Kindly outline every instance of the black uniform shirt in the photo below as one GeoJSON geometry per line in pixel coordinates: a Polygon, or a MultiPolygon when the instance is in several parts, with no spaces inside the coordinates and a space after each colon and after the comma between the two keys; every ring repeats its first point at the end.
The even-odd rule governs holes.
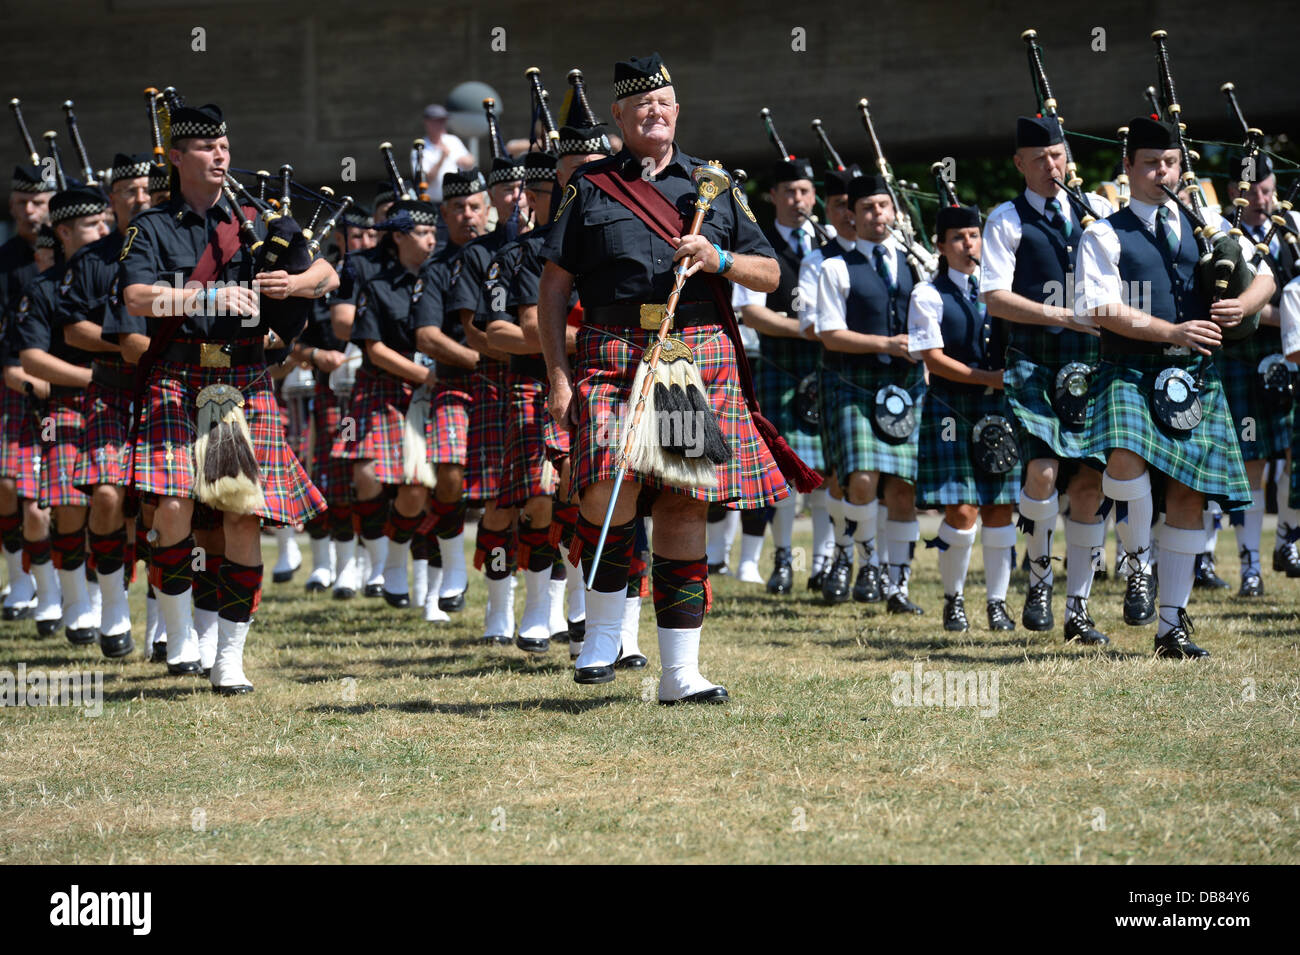
{"type": "MultiPolygon", "coordinates": [[[[665,303],[673,286],[673,248],[649,229],[634,213],[587,181],[587,174],[614,168],[627,181],[642,176],[642,164],[625,148],[618,155],[580,167],[566,188],[541,256],[575,275],[578,294],[586,308],[620,302],[665,303]]],[[[740,187],[734,187],[726,196],[717,196],[703,220],[701,232],[708,241],[734,253],[775,257],[772,249],[742,198],[740,187]]],[[[685,154],[675,144],[671,162],[650,181],[680,212],[687,226],[691,222],[697,195],[690,173],[707,162],[685,154]]],[[[682,302],[712,302],[708,281],[701,273],[685,281],[682,302]]]]}
{"type": "MultiPolygon", "coordinates": [[[[121,307],[116,285],[119,271],[119,259],[124,236],[115,230],[107,235],[79,250],[70,260],[68,277],[61,293],[61,316],[63,326],[86,320],[103,327],[114,309],[126,313],[121,307]]],[[[112,352],[94,353],[94,359],[110,363],[119,363],[122,355],[112,352]]],[[[136,318],[141,333],[148,333],[143,318],[136,318]]],[[[117,341],[118,331],[106,340],[117,341]]]]}
{"type": "MultiPolygon", "coordinates": [[[[232,219],[228,204],[224,196],[204,215],[198,214],[178,195],[162,206],[146,210],[135,217],[128,229],[121,254],[120,285],[123,289],[134,284],[185,286],[213,236],[217,226],[232,219]]],[[[181,338],[223,341],[259,338],[268,330],[265,318],[227,314],[187,316],[177,335],[181,338]]],[[[252,282],[252,256],[241,244],[230,260],[219,267],[213,282],[252,282]]],[[[259,238],[265,238],[266,230],[261,220],[257,218],[254,223],[259,238]]]]}
{"type": "Polygon", "coordinates": [[[371,248],[359,250],[347,253],[339,270],[340,285],[334,294],[332,302],[339,305],[356,305],[361,288],[382,269],[387,262],[394,258],[390,243],[384,243],[371,248]]]}
{"type": "Polygon", "coordinates": [[[424,270],[413,274],[394,259],[364,285],[359,294],[356,315],[352,332],[353,342],[380,341],[410,359],[415,353],[415,338],[414,311],[425,294],[426,283],[424,270]]]}
{"type": "Polygon", "coordinates": [[[33,248],[19,236],[15,235],[0,246],[0,359],[6,367],[19,365],[18,348],[14,312],[22,296],[24,288],[39,275],[33,248]]]}
{"type": "Polygon", "coordinates": [[[72,275],[67,264],[60,264],[49,269],[28,285],[16,309],[17,350],[36,349],[44,351],[71,364],[89,368],[93,354],[67,345],[61,330],[64,323],[60,302],[61,289],[67,286],[72,275]]]}

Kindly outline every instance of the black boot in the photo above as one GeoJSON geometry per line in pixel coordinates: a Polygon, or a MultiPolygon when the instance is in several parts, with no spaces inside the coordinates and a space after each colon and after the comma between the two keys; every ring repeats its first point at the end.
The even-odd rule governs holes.
{"type": "Polygon", "coordinates": [[[1139,626],[1147,624],[1154,620],[1156,615],[1154,575],[1150,572],[1143,572],[1138,569],[1141,565],[1140,555],[1127,555],[1126,560],[1129,565],[1129,572],[1123,603],[1123,617],[1126,624],[1132,626],[1139,626]]]}
{"type": "Polygon", "coordinates": [[[834,562],[825,576],[822,589],[823,600],[828,604],[837,604],[849,600],[850,578],[852,570],[852,553],[851,548],[838,547],[836,551],[834,562]]]}
{"type": "Polygon", "coordinates": [[[986,603],[989,629],[995,631],[1013,631],[1016,625],[1008,613],[1005,600],[991,600],[986,603]]]}
{"type": "Polygon", "coordinates": [[[1184,608],[1177,608],[1179,624],[1161,636],[1156,636],[1154,643],[1154,651],[1157,656],[1178,659],[1194,659],[1208,657],[1210,653],[1191,642],[1189,638],[1193,630],[1191,621],[1184,608]]]}
{"type": "Polygon", "coordinates": [[[1216,590],[1230,588],[1230,584],[1217,575],[1213,556],[1207,552],[1197,555],[1195,561],[1195,573],[1193,585],[1195,588],[1216,590]]]}
{"type": "Polygon", "coordinates": [[[1046,576],[1050,566],[1050,555],[1032,561],[1030,565],[1031,582],[1022,614],[1022,625],[1030,631],[1043,632],[1053,629],[1054,623],[1052,608],[1052,584],[1047,582],[1046,576]]]}
{"type": "Polygon", "coordinates": [[[867,603],[875,603],[883,599],[883,590],[880,577],[880,569],[872,561],[872,550],[867,547],[867,553],[862,558],[857,578],[853,588],[853,598],[856,602],[867,603]]]}
{"type": "Polygon", "coordinates": [[[970,630],[969,623],[965,610],[963,595],[945,595],[945,600],[943,612],[943,626],[946,631],[961,632],[970,630]]]}
{"type": "Polygon", "coordinates": [[[791,552],[789,548],[780,547],[775,550],[773,572],[766,584],[767,592],[776,595],[782,595],[791,593],[793,585],[793,573],[791,563],[791,552]]]}
{"type": "MultiPolygon", "coordinates": [[[[925,610],[911,601],[906,593],[907,583],[910,577],[910,565],[902,565],[900,571],[900,578],[898,586],[889,597],[887,603],[888,613],[922,615],[925,610]]],[[[881,572],[888,573],[889,567],[884,567],[881,572]]]]}
{"type": "Polygon", "coordinates": [[[1088,609],[1086,600],[1081,598],[1067,598],[1065,630],[1064,635],[1066,643],[1078,641],[1080,644],[1097,646],[1109,644],[1109,639],[1097,629],[1088,609]]]}
{"type": "Polygon", "coordinates": [[[1300,555],[1294,542],[1284,540],[1275,549],[1273,553],[1273,571],[1281,573],[1285,573],[1288,578],[1295,578],[1300,577],[1300,555]]]}

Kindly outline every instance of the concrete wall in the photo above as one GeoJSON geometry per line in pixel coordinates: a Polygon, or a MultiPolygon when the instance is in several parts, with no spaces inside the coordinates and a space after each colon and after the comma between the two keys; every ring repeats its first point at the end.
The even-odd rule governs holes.
{"type": "MultiPolygon", "coordinates": [[[[0,3],[5,28],[0,36],[0,94],[21,97],[34,135],[53,127],[66,139],[60,102],[73,97],[93,163],[106,166],[114,151],[148,148],[142,88],[174,85],[193,103],[217,101],[229,117],[235,165],[248,168],[291,162],[307,183],[337,182],[342,156],[357,157],[365,196],[382,169],[375,146],[383,139],[406,143],[421,131],[420,108],[465,79],[483,80],[501,93],[506,137],[523,135],[527,105],[524,68],[539,66],[558,106],[570,67],[585,69],[596,109],[608,102],[613,60],[658,49],[664,56],[683,104],[678,139],[694,153],[759,170],[773,158],[756,115],[761,105],[771,107],[788,146],[802,154],[816,154],[808,120],[819,115],[845,157],[865,160],[868,152],[854,104],[867,95],[889,158],[895,161],[1007,149],[1015,116],[1034,107],[1020,31],[1033,26],[1046,46],[1048,71],[1070,128],[1107,134],[1143,108],[1142,89],[1156,80],[1151,29],[1169,29],[1175,80],[1193,136],[1232,134],[1219,84],[1233,79],[1251,122],[1273,133],[1295,125],[1294,69],[1284,32],[1266,25],[1282,22],[1287,5],[1268,0],[1250,5],[1250,29],[1230,27],[1223,2],[1102,0],[1039,11],[1025,4],[898,0],[888,3],[800,4],[762,0],[692,4],[589,0],[574,8],[525,0],[481,3],[305,2],[179,2],[173,0],[0,3]],[[1090,50],[1094,27],[1105,29],[1105,52],[1090,50]],[[206,52],[192,51],[194,27],[206,30],[206,52]],[[794,29],[806,30],[806,51],[792,51],[794,29]],[[494,27],[504,27],[505,51],[492,50],[494,27]]],[[[12,127],[0,140],[5,162],[22,158],[12,127]]]]}

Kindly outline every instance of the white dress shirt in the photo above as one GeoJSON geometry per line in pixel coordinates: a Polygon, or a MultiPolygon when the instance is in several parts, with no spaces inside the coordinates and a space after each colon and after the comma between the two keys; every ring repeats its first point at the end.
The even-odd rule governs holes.
{"type": "MultiPolygon", "coordinates": [[[[1082,324],[1096,325],[1088,310],[1119,304],[1128,304],[1127,290],[1123,288],[1118,267],[1121,248],[1119,237],[1108,221],[1101,220],[1088,227],[1080,242],[1075,302],[1077,319],[1082,324]]],[[[1191,227],[1173,200],[1157,205],[1144,202],[1131,196],[1129,207],[1148,230],[1156,234],[1157,212],[1162,206],[1170,210],[1167,222],[1175,237],[1181,239],[1183,229],[1191,227]]],[[[1216,213],[1208,209],[1204,214],[1208,224],[1226,230],[1227,223],[1216,213]]],[[[1248,260],[1255,254],[1249,239],[1243,236],[1239,241],[1248,260]]],[[[1251,274],[1260,274],[1269,268],[1262,260],[1256,262],[1251,274]]]]}
{"type": "MultiPolygon", "coordinates": [[[[942,295],[930,280],[918,284],[914,287],[909,304],[908,319],[908,349],[912,356],[919,359],[921,352],[936,348],[942,349],[944,344],[941,330],[943,307],[942,295]]],[[[970,276],[948,267],[947,275],[956,286],[960,294],[968,298],[970,276]]],[[[979,282],[981,271],[978,267],[974,274],[979,282]]]]}
{"type": "MultiPolygon", "coordinates": [[[[1009,201],[998,205],[990,214],[983,229],[983,250],[981,258],[982,279],[981,290],[982,299],[991,291],[1012,289],[1017,253],[1022,234],[1022,223],[1014,202],[1009,201]]],[[[1076,245],[1084,230],[1063,190],[1057,197],[1062,213],[1072,224],[1071,236],[1076,245]]],[[[1084,195],[1098,221],[1114,212],[1110,205],[1101,195],[1089,193],[1084,195]]],[[[1046,198],[1026,188],[1023,195],[1030,206],[1041,215],[1046,215],[1046,198]]]]}
{"type": "MultiPolygon", "coordinates": [[[[444,174],[459,170],[459,159],[470,154],[463,141],[453,134],[444,132],[438,146],[434,146],[426,136],[424,140],[424,149],[423,158],[425,175],[431,200],[435,205],[442,201],[442,182],[444,174]]],[[[415,151],[413,148],[408,168],[414,167],[415,151]]]]}
{"type": "MultiPolygon", "coordinates": [[[[777,232],[791,249],[797,249],[796,241],[791,238],[796,231],[806,234],[809,252],[804,258],[818,251],[818,244],[813,225],[806,220],[797,227],[785,226],[778,221],[774,223],[777,232]]],[[[766,306],[767,293],[757,292],[733,282],[732,305],[735,310],[747,305],[766,306]]]]}
{"type": "MultiPolygon", "coordinates": [[[[815,328],[818,335],[833,330],[847,329],[846,314],[846,301],[849,290],[849,276],[846,262],[841,255],[824,260],[819,276],[815,328]]],[[[896,280],[896,256],[898,248],[891,236],[878,245],[885,251],[885,261],[891,276],[896,280]]],[[[859,238],[854,242],[854,248],[865,257],[874,269],[874,252],[878,244],[859,238]]]]}
{"type": "MultiPolygon", "coordinates": [[[[806,334],[808,329],[816,327],[817,306],[819,291],[819,283],[822,266],[827,257],[824,247],[814,250],[801,261],[799,273],[798,284],[799,307],[798,311],[800,332],[806,334]]],[[[854,239],[845,239],[837,234],[834,240],[842,252],[854,248],[854,239]]]]}
{"type": "Polygon", "coordinates": [[[1282,353],[1288,357],[1300,352],[1300,276],[1289,282],[1282,291],[1280,306],[1280,317],[1282,341],[1282,353]]]}

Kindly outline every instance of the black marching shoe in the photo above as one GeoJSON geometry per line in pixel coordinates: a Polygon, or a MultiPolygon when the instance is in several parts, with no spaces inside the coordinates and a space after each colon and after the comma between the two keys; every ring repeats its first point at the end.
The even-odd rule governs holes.
{"type": "Polygon", "coordinates": [[[1209,589],[1214,590],[1230,588],[1230,584],[1217,575],[1213,556],[1208,553],[1203,553],[1196,556],[1193,586],[1199,589],[1209,589]]]}
{"type": "Polygon", "coordinates": [[[465,590],[448,597],[438,597],[438,608],[443,611],[450,613],[459,612],[464,609],[465,599],[465,590]]]}
{"type": "Polygon", "coordinates": [[[883,600],[883,590],[880,577],[879,567],[869,563],[864,563],[860,568],[853,588],[852,595],[854,601],[862,603],[875,603],[883,600]]]}
{"type": "Polygon", "coordinates": [[[575,668],[574,675],[574,682],[578,684],[593,685],[611,682],[615,679],[615,667],[610,665],[575,668]]]}
{"type": "Polygon", "coordinates": [[[825,603],[834,605],[848,600],[850,588],[849,582],[852,570],[852,553],[844,549],[837,549],[836,555],[832,565],[826,573],[822,588],[822,595],[825,603]]]}
{"type": "Polygon", "coordinates": [[[711,563],[707,565],[708,572],[710,576],[725,576],[731,574],[726,561],[717,563],[711,563]]]}
{"type": "Polygon", "coordinates": [[[485,635],[480,638],[480,642],[484,645],[491,646],[495,645],[508,646],[515,642],[510,635],[485,635]]]}
{"type": "Polygon", "coordinates": [[[635,670],[647,668],[648,660],[643,654],[636,653],[618,657],[620,658],[615,662],[615,669],[630,669],[635,670]]]}
{"type": "Polygon", "coordinates": [[[367,584],[364,588],[364,596],[368,598],[378,598],[384,595],[382,584],[378,583],[367,584]]]}
{"type": "Polygon", "coordinates": [[[309,579],[305,584],[305,591],[308,593],[322,593],[329,589],[327,585],[316,579],[309,579]]]}
{"type": "Polygon", "coordinates": [[[1162,636],[1156,636],[1154,643],[1154,651],[1157,656],[1178,659],[1196,659],[1209,657],[1210,653],[1191,642],[1189,638],[1193,630],[1190,618],[1184,608],[1178,608],[1179,624],[1162,636]]]}
{"type": "Polygon", "coordinates": [[[726,688],[721,686],[717,686],[674,700],[667,700],[661,699],[657,702],[661,705],[670,706],[678,704],[723,704],[728,702],[729,698],[726,688]]]}
{"type": "Polygon", "coordinates": [[[1257,574],[1249,574],[1243,578],[1237,596],[1243,598],[1252,598],[1265,596],[1261,577],[1257,574]]]}
{"type": "Polygon", "coordinates": [[[1064,631],[1065,642],[1077,642],[1084,645],[1101,646],[1109,643],[1109,638],[1098,630],[1088,610],[1086,601],[1079,600],[1076,607],[1072,609],[1067,599],[1066,619],[1064,631]]]}
{"type": "Polygon", "coordinates": [[[349,600],[356,598],[356,590],[349,587],[335,587],[333,590],[333,599],[338,600],[349,600]]]}
{"type": "Polygon", "coordinates": [[[1139,626],[1149,624],[1156,616],[1156,611],[1153,574],[1135,571],[1128,576],[1123,603],[1123,619],[1128,626],[1139,626]]]}
{"type": "Polygon", "coordinates": [[[774,557],[774,569],[766,585],[767,592],[776,595],[782,595],[791,593],[793,586],[793,572],[791,562],[791,551],[787,548],[777,548],[774,557]]]}
{"type": "Polygon", "coordinates": [[[826,561],[821,569],[810,576],[807,582],[807,590],[815,592],[821,592],[827,572],[831,561],[826,561]]]}
{"type": "Polygon", "coordinates": [[[1015,631],[1015,624],[1008,612],[1005,600],[991,600],[986,603],[989,629],[993,631],[1015,631]]]}
{"type": "Polygon", "coordinates": [[[1025,604],[1022,613],[1022,625],[1030,631],[1043,632],[1053,629],[1054,621],[1052,606],[1053,586],[1045,580],[1050,567],[1050,556],[1045,556],[1030,562],[1032,582],[1027,592],[1025,604]]]}
{"type": "Polygon", "coordinates": [[[195,660],[174,664],[168,663],[166,664],[169,675],[177,676],[190,675],[202,675],[203,669],[200,660],[195,660]]]}
{"type": "Polygon", "coordinates": [[[63,625],[61,617],[49,620],[38,620],[35,622],[38,637],[45,637],[54,636],[63,625]]]}
{"type": "Polygon", "coordinates": [[[81,646],[97,643],[100,635],[97,629],[93,628],[83,628],[75,629],[69,628],[65,631],[65,635],[70,644],[81,646]]]}
{"type": "Polygon", "coordinates": [[[1275,549],[1273,555],[1273,570],[1277,572],[1284,572],[1288,578],[1300,578],[1300,553],[1295,542],[1287,542],[1275,549]]]}
{"type": "Polygon", "coordinates": [[[166,641],[156,641],[153,645],[149,662],[154,663],[166,663],[167,655],[167,645],[166,641]]]}
{"type": "Polygon", "coordinates": [[[392,607],[399,609],[406,608],[410,606],[409,594],[394,594],[386,591],[382,591],[382,595],[385,601],[392,607]]]}
{"type": "Polygon", "coordinates": [[[887,611],[894,614],[901,614],[922,615],[924,610],[913,602],[900,590],[890,595],[887,602],[887,611]]]}
{"type": "Polygon", "coordinates": [[[2,618],[5,622],[34,618],[35,612],[35,601],[26,605],[12,606],[4,606],[2,614],[2,618]]]}
{"type": "Polygon", "coordinates": [[[135,648],[130,630],[121,634],[102,636],[100,640],[101,652],[105,658],[114,659],[126,657],[133,653],[135,648]]]}
{"type": "Polygon", "coordinates": [[[963,632],[970,629],[964,606],[964,597],[960,594],[955,595],[945,595],[944,599],[943,620],[943,627],[946,631],[963,632]]]}
{"type": "Polygon", "coordinates": [[[525,638],[521,635],[515,637],[514,643],[516,647],[522,651],[530,653],[545,653],[549,651],[550,647],[550,638],[525,638]]]}

